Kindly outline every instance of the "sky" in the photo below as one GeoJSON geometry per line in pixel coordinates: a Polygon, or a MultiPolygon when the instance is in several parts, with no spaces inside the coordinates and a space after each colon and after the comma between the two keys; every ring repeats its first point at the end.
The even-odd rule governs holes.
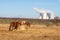
{"type": "Polygon", "coordinates": [[[39,18],[40,14],[39,16],[39,12],[38,14],[37,12],[33,10],[33,8],[37,8],[50,10],[54,12],[55,16],[56,16],[60,17],[60,0],[0,0],[0,17],[10,17],[23,18],[39,18]]]}

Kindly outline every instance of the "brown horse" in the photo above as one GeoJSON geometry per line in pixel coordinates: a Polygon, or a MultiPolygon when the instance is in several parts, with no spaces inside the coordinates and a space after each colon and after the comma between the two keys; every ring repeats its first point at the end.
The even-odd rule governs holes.
{"type": "Polygon", "coordinates": [[[17,21],[15,22],[11,22],[10,24],[9,31],[12,31],[16,29],[17,30],[20,24],[21,27],[21,25],[25,25],[29,27],[30,27],[30,23],[27,21],[23,21],[19,22],[17,21]]]}
{"type": "Polygon", "coordinates": [[[21,22],[15,21],[17,22],[11,22],[10,24],[9,31],[15,30],[16,29],[17,30],[19,25],[21,25],[21,22]]]}

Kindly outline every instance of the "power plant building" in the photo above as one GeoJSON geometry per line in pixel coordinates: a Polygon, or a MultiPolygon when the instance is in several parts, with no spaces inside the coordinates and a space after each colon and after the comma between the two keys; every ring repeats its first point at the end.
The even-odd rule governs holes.
{"type": "Polygon", "coordinates": [[[53,12],[48,10],[44,10],[36,8],[34,8],[35,11],[39,13],[40,13],[40,15],[39,19],[54,19],[54,13],[53,12]]]}

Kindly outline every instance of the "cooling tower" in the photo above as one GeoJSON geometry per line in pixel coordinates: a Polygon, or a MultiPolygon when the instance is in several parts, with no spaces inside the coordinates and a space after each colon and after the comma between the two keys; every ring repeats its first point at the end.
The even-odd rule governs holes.
{"type": "Polygon", "coordinates": [[[40,13],[40,17],[38,18],[43,19],[54,19],[54,13],[52,11],[48,10],[44,10],[36,8],[34,8],[35,11],[39,13],[40,13]]]}

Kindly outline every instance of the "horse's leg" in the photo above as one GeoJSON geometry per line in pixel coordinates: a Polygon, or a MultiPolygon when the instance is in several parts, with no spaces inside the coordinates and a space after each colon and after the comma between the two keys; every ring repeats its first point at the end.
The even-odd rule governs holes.
{"type": "Polygon", "coordinates": [[[15,26],[16,31],[18,28],[18,26],[15,26]]]}
{"type": "Polygon", "coordinates": [[[13,31],[14,27],[12,26],[10,26],[9,29],[9,31],[13,31]]]}
{"type": "Polygon", "coordinates": [[[9,31],[12,31],[12,26],[10,26],[9,29],[9,31]]]}

